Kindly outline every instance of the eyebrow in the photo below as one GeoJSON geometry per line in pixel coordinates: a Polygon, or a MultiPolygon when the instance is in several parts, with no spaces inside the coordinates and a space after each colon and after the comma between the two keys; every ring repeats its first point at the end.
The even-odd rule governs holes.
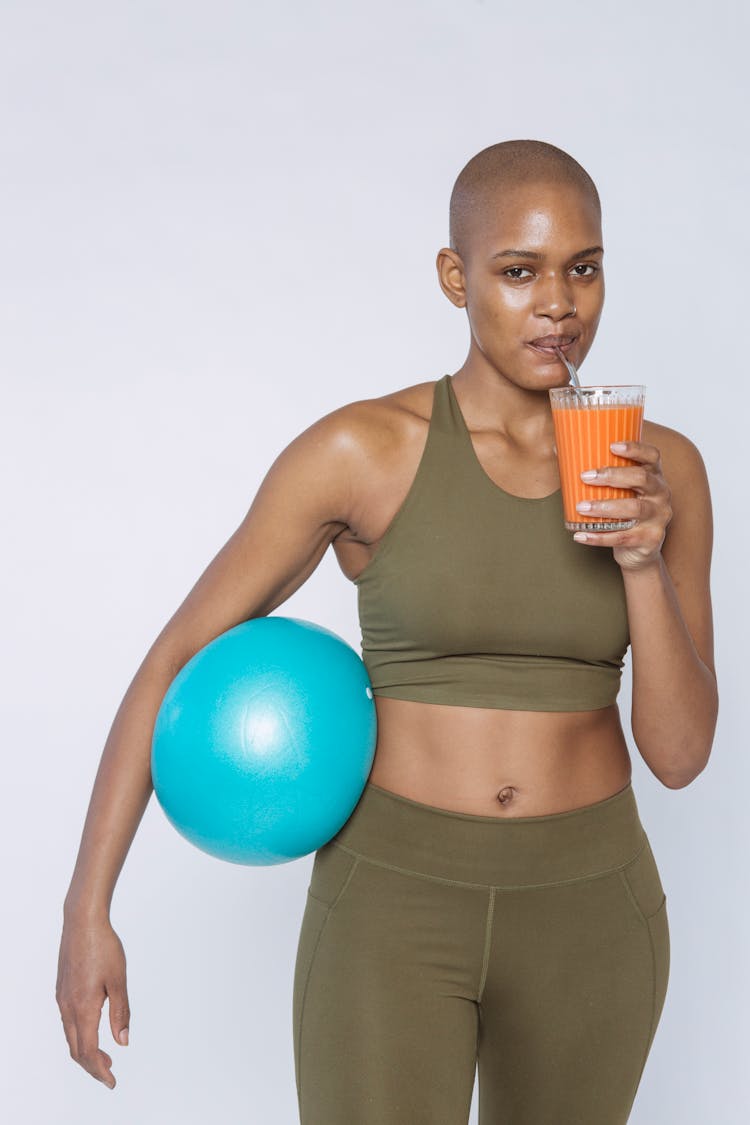
{"type": "MultiPolygon", "coordinates": [[[[544,256],[540,253],[527,250],[511,249],[507,249],[491,255],[491,260],[506,257],[519,257],[539,260],[544,256]]],[[[583,249],[570,257],[577,258],[593,254],[599,252],[604,253],[602,246],[593,246],[583,249]]]]}

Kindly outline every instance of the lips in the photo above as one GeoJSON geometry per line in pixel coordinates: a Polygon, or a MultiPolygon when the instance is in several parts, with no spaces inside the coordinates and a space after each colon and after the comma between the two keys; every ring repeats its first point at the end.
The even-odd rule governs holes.
{"type": "Polygon", "coordinates": [[[538,338],[528,342],[536,346],[543,347],[563,346],[573,342],[576,338],[575,336],[565,335],[550,335],[538,338]]]}

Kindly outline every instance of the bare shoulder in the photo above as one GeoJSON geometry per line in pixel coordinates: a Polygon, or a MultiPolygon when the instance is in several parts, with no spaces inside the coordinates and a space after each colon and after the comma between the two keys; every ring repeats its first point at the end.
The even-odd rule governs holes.
{"type": "Polygon", "coordinates": [[[707,572],[712,546],[713,523],[709,480],[704,460],[699,449],[690,437],[671,427],[644,420],[642,440],[659,448],[662,472],[671,494],[670,501],[673,513],[662,549],[663,556],[678,565],[677,552],[683,555],[689,552],[695,557],[701,558],[703,569],[707,572]]]}
{"type": "Polygon", "coordinates": [[[357,492],[356,480],[368,477],[372,470],[386,461],[389,453],[401,447],[409,424],[429,423],[431,383],[425,382],[376,396],[348,401],[314,420],[291,440],[278,456],[271,469],[276,472],[289,468],[307,478],[311,487],[319,484],[331,499],[336,496],[337,516],[341,522],[347,523],[346,503],[349,497],[357,492]]]}
{"type": "Polygon", "coordinates": [[[644,420],[642,440],[659,448],[663,476],[670,491],[671,518],[667,526],[661,553],[678,596],[683,614],[698,651],[705,664],[714,672],[713,633],[710,582],[710,573],[713,543],[713,519],[710,486],[704,460],[696,444],[686,435],[670,427],[644,420]]]}
{"type": "Polygon", "coordinates": [[[411,461],[408,450],[411,443],[417,448],[429,424],[434,393],[435,379],[409,385],[380,395],[351,401],[334,410],[317,423],[321,433],[326,433],[330,442],[348,451],[353,484],[361,484],[358,496],[369,481],[378,486],[378,478],[389,478],[395,465],[411,461]]]}
{"type": "Polygon", "coordinates": [[[659,449],[663,474],[673,494],[673,499],[682,504],[689,498],[704,504],[711,499],[707,471],[703,457],[698,447],[692,439],[683,433],[671,427],[644,419],[642,440],[659,449]]]}
{"type": "Polygon", "coordinates": [[[329,419],[332,433],[337,429],[344,435],[358,438],[366,445],[378,446],[399,438],[412,421],[429,423],[435,380],[408,385],[380,395],[351,401],[338,408],[325,417],[329,419]]]}
{"type": "Polygon", "coordinates": [[[366,559],[361,556],[362,545],[371,545],[378,541],[408,490],[423,451],[431,415],[436,379],[405,386],[371,398],[363,398],[345,404],[327,416],[328,441],[347,450],[346,463],[347,486],[345,526],[339,529],[335,538],[335,549],[341,566],[348,577],[360,570],[366,559]]]}

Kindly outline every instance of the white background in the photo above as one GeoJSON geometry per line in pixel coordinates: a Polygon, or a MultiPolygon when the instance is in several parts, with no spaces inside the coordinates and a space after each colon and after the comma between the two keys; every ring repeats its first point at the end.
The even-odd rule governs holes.
{"type": "MultiPolygon", "coordinates": [[[[747,740],[741,714],[748,619],[745,604],[747,305],[747,7],[739,3],[466,2],[286,3],[169,0],[5,2],[0,7],[2,477],[4,488],[3,805],[2,1100],[14,1125],[156,1125],[216,1121],[293,1124],[297,1119],[291,1032],[292,972],[312,857],[272,868],[245,868],[212,859],[177,836],[152,797],[116,888],[111,918],[126,947],[132,1015],[130,1047],[113,1044],[105,1004],[99,1041],[113,1057],[117,1089],[108,1091],[70,1059],[54,997],[61,913],[99,756],[117,706],[147,647],[245,513],[270,463],[297,433],[339,405],[457,370],[469,347],[467,318],[439,290],[434,257],[448,239],[448,201],[455,177],[472,154],[501,139],[544,139],[572,153],[594,177],[603,201],[607,300],[582,381],[647,383],[646,417],[687,433],[703,453],[712,487],[715,525],[713,588],[721,714],[710,765],[688,788],[671,792],[651,774],[632,743],[634,788],[668,893],[672,959],[668,997],[630,1121],[738,1125],[747,1119],[747,740]]],[[[359,646],[355,591],[329,553],[302,589],[276,612],[318,621],[359,646]]],[[[629,662],[619,700],[627,727],[631,686],[629,662]]]]}

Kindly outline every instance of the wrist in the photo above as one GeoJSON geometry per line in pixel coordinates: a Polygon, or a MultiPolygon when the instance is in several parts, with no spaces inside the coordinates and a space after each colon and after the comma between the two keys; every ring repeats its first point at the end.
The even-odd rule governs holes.
{"type": "Polygon", "coordinates": [[[110,921],[108,904],[94,900],[70,896],[65,899],[63,905],[63,917],[64,923],[73,925],[80,924],[88,925],[106,923],[110,921]]]}
{"type": "Polygon", "coordinates": [[[653,558],[644,561],[632,566],[621,566],[622,575],[626,580],[631,577],[646,576],[652,577],[661,573],[664,565],[663,557],[660,550],[653,558]]]}

